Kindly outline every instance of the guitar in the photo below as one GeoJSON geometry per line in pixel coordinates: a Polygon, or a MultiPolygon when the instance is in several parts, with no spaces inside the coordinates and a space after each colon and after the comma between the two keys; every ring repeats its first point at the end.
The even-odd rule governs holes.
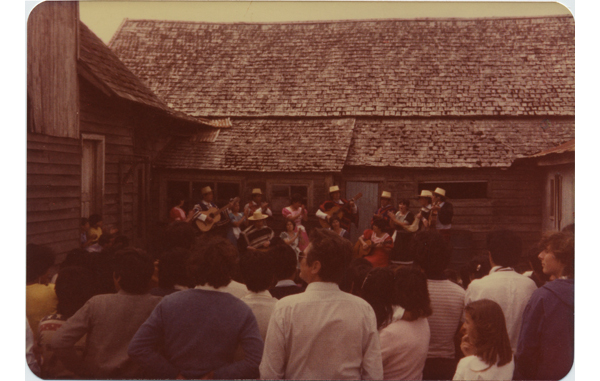
{"type": "Polygon", "coordinates": [[[206,211],[199,211],[194,214],[194,218],[197,226],[203,232],[207,232],[211,230],[221,219],[221,213],[234,204],[239,201],[239,197],[236,197],[229,203],[220,209],[216,208],[211,208],[206,211]],[[198,216],[202,214],[213,219],[211,223],[204,221],[199,220],[198,216]]]}
{"type": "Polygon", "coordinates": [[[367,240],[364,242],[370,246],[366,249],[362,248],[362,244],[359,239],[355,244],[353,250],[353,258],[362,258],[371,255],[373,247],[371,240],[367,240]]]}
{"type": "MultiPolygon", "coordinates": [[[[319,219],[320,224],[324,228],[330,228],[330,224],[328,223],[328,219],[334,216],[338,217],[341,220],[343,217],[345,212],[349,212],[348,205],[336,205],[332,207],[328,212],[323,212],[329,217],[325,219],[319,219]]],[[[363,196],[362,192],[358,194],[348,201],[353,201],[355,202],[363,196]]]]}

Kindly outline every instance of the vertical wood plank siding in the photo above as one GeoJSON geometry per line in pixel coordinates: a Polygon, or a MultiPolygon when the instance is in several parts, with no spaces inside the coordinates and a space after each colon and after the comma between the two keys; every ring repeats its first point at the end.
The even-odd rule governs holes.
{"type": "Polygon", "coordinates": [[[41,133],[54,136],[75,138],[79,136],[77,119],[78,97],[76,66],[77,62],[78,2],[44,2],[35,7],[29,16],[27,34],[28,62],[28,94],[31,110],[30,132],[41,133]]]}

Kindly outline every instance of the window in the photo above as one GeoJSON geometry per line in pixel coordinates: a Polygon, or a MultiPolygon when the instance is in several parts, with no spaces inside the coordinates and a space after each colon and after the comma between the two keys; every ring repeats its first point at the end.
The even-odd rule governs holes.
{"type": "Polygon", "coordinates": [[[557,230],[561,230],[562,208],[562,176],[559,174],[555,174],[553,178],[550,179],[550,185],[549,214],[549,218],[554,221],[554,226],[557,230]]]}
{"type": "Polygon", "coordinates": [[[182,194],[184,198],[187,199],[189,198],[189,182],[185,181],[169,181],[167,184],[167,192],[168,202],[171,203],[175,202],[175,197],[182,194]]]}
{"type": "Polygon", "coordinates": [[[438,186],[446,191],[446,197],[453,200],[462,199],[480,199],[487,198],[487,193],[488,183],[485,181],[475,181],[473,182],[420,182],[418,185],[418,191],[419,195],[422,190],[429,190],[434,191],[438,186]]]}
{"type": "Polygon", "coordinates": [[[307,203],[308,189],[308,185],[294,185],[278,184],[274,184],[271,188],[271,193],[270,198],[271,208],[274,213],[281,213],[282,209],[290,205],[290,199],[293,194],[299,194],[302,198],[302,203],[308,207],[307,203]]]}
{"type": "Polygon", "coordinates": [[[217,205],[222,206],[226,205],[232,198],[240,196],[240,184],[236,183],[218,182],[215,188],[215,201],[214,201],[217,205]]]}

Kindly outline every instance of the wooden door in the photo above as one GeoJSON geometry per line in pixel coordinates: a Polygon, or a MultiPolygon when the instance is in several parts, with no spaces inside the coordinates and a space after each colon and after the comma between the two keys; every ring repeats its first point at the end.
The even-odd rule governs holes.
{"type": "Polygon", "coordinates": [[[359,219],[358,228],[353,226],[351,230],[351,241],[355,243],[358,238],[365,230],[370,228],[370,221],[373,215],[378,210],[378,198],[379,184],[375,182],[346,182],[346,197],[352,197],[360,192],[364,195],[356,202],[359,212],[359,219]]]}
{"type": "Polygon", "coordinates": [[[88,217],[95,212],[95,200],[96,196],[95,191],[97,188],[94,180],[97,178],[95,171],[96,171],[96,151],[95,142],[90,140],[83,140],[82,155],[82,172],[81,207],[81,213],[82,217],[88,217]]]}

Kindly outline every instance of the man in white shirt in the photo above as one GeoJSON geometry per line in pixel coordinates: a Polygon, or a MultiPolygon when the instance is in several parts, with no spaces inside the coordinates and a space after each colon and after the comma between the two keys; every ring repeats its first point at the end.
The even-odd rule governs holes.
{"type": "Polygon", "coordinates": [[[273,216],[271,209],[268,206],[268,202],[262,202],[263,195],[260,188],[254,188],[251,194],[252,200],[244,206],[244,214],[248,217],[252,216],[256,211],[260,212],[271,217],[273,216]]]}
{"type": "Polygon", "coordinates": [[[262,379],[300,379],[304,380],[319,379],[382,379],[383,375],[381,352],[374,311],[365,300],[339,290],[338,283],[343,277],[351,258],[351,244],[332,231],[316,228],[311,234],[310,243],[302,255],[300,275],[309,285],[304,293],[288,296],[278,301],[269,323],[260,370],[262,379]]]}
{"type": "Polygon", "coordinates": [[[492,268],[489,275],[477,280],[473,280],[469,285],[465,297],[465,305],[470,302],[482,299],[489,299],[499,304],[504,314],[513,353],[515,353],[522,323],[523,312],[532,294],[537,288],[534,281],[527,277],[516,272],[513,268],[519,261],[521,257],[522,245],[520,237],[511,231],[504,230],[490,232],[487,237],[487,247],[489,251],[489,258],[492,268]]]}

